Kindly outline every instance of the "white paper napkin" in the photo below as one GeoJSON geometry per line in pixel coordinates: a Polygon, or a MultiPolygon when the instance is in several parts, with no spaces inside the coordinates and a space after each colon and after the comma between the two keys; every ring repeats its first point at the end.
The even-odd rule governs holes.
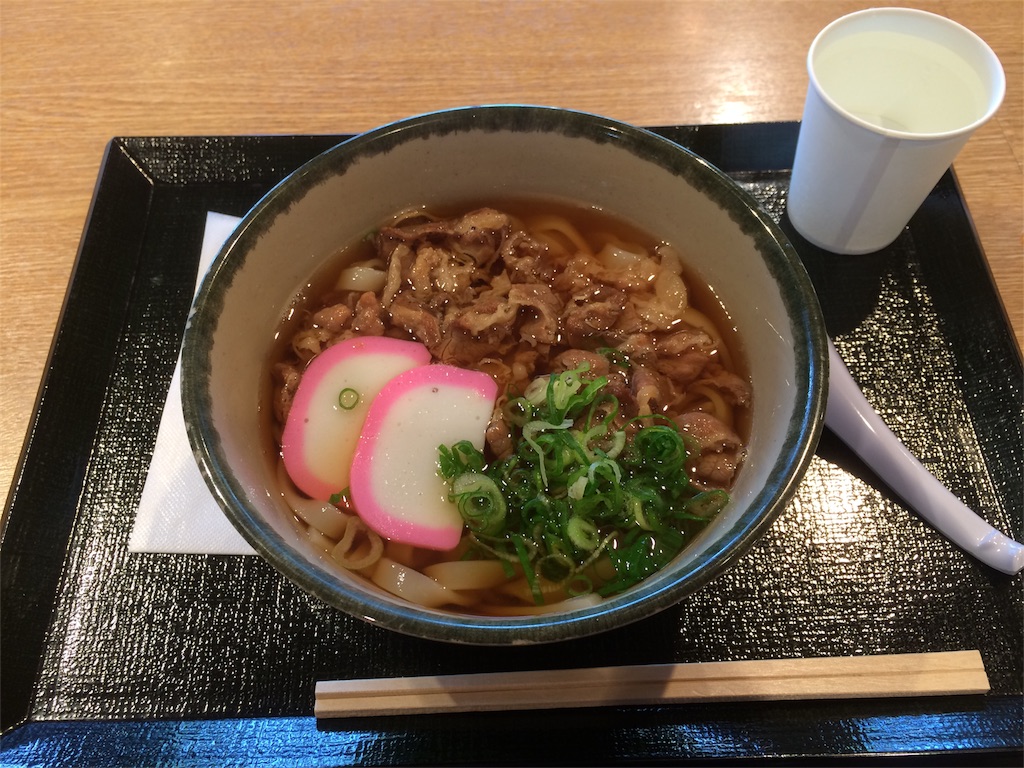
{"type": "MultiPolygon", "coordinates": [[[[129,542],[129,552],[148,552],[210,554],[255,554],[253,549],[240,535],[225,516],[210,492],[195,462],[185,428],[180,396],[180,358],[173,375],[161,418],[156,444],[129,542]]],[[[236,217],[210,212],[207,217],[196,284],[197,289],[211,262],[239,221],[236,217]]]]}

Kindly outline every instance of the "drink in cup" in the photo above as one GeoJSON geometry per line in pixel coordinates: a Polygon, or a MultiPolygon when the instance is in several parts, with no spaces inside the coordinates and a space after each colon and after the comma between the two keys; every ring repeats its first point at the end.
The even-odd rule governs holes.
{"type": "Polygon", "coordinates": [[[788,201],[788,214],[793,227],[810,242],[835,253],[856,254],[877,251],[893,242],[973,133],[995,113],[1005,94],[1005,75],[992,49],[973,32],[942,16],[905,8],[880,8],[856,12],[836,20],[822,30],[812,43],[808,56],[809,85],[798,142],[788,201]]]}

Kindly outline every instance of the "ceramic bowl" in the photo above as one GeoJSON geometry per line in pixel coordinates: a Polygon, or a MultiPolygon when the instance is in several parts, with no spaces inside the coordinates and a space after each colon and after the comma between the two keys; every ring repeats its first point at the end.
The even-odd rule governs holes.
{"type": "Polygon", "coordinates": [[[222,509],[253,547],[285,576],[327,603],[381,627],[420,637],[453,642],[500,645],[548,642],[580,637],[628,624],[675,604],[735,562],[786,506],[810,461],[821,430],[827,377],[826,335],[814,291],[796,253],[784,234],[742,189],[706,161],[656,134],[603,117],[547,107],[491,106],[456,109],[414,117],[357,136],[313,159],[274,188],[247,214],[225,244],[201,286],[184,339],[182,393],[187,430],[202,473],[222,509]],[[594,607],[527,618],[474,617],[413,606],[325,563],[299,533],[273,487],[273,468],[258,406],[272,338],[291,299],[326,259],[398,211],[409,206],[488,201],[513,197],[557,198],[599,207],[680,248],[691,269],[713,288],[739,332],[754,393],[747,461],[739,473],[730,502],[697,539],[667,567],[635,587],[594,607]]]}

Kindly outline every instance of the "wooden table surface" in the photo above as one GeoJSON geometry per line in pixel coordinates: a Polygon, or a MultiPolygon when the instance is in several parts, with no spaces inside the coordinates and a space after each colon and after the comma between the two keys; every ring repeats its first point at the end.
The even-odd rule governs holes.
{"type": "MultiPolygon", "coordinates": [[[[11,485],[72,269],[105,145],[114,136],[358,132],[404,116],[460,105],[502,102],[547,104],[596,112],[639,125],[788,121],[800,119],[806,86],[805,55],[814,35],[832,19],[873,3],[824,0],[610,0],[606,2],[486,0],[265,1],[257,0],[38,3],[33,0],[0,0],[0,335],[0,485],[11,485]]],[[[1024,337],[1024,185],[1021,178],[1024,159],[1024,14],[1020,0],[949,0],[913,4],[963,23],[988,41],[1003,62],[1009,86],[1000,112],[972,138],[954,165],[1019,344],[1024,337]]]]}

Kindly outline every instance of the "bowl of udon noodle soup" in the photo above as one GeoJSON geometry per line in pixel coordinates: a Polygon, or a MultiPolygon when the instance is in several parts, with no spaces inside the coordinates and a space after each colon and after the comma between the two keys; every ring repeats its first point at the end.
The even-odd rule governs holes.
{"type": "Polygon", "coordinates": [[[826,336],[815,294],[794,250],[778,227],[737,184],[704,160],[654,133],[596,115],[545,107],[485,105],[416,116],[349,139],[302,166],[259,201],[225,243],[199,290],[184,339],[182,393],[187,429],[201,471],[224,512],[254,548],[284,575],[331,606],[390,630],[441,641],[499,645],[549,642],[585,636],[634,622],[681,601],[736,561],[784,509],[811,458],[821,429],[827,371],[826,336]]]}

